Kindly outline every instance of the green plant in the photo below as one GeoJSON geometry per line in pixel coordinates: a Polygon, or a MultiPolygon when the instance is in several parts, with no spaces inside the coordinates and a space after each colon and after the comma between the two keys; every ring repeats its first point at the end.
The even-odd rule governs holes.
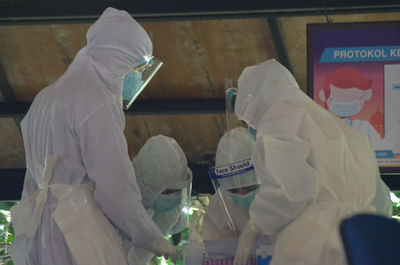
{"type": "Polygon", "coordinates": [[[8,246],[13,242],[14,238],[14,230],[12,226],[11,220],[11,216],[9,211],[11,207],[16,203],[14,202],[0,202],[0,264],[3,265],[13,265],[13,263],[8,252],[8,246]]]}
{"type": "Polygon", "coordinates": [[[398,220],[400,223],[400,201],[397,199],[400,198],[400,192],[393,192],[396,198],[395,199],[392,194],[392,198],[393,212],[393,218],[398,220]]]}

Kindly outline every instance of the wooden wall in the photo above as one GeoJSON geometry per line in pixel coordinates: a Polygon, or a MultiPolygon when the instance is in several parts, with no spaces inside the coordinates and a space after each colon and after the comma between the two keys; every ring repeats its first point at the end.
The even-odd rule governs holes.
{"type": "MultiPolygon", "coordinates": [[[[163,61],[164,65],[138,99],[178,99],[201,98],[224,98],[224,78],[231,78],[235,83],[244,67],[262,62],[270,58],[276,58],[277,54],[266,18],[251,19],[207,20],[168,22],[147,22],[141,23],[151,37],[154,47],[154,55],[163,61]]],[[[89,24],[72,25],[0,26],[0,67],[18,101],[32,101],[35,95],[44,87],[58,79],[65,71],[77,52],[86,44],[85,35],[89,24]]],[[[127,116],[125,133],[127,137],[130,155],[134,156],[149,137],[159,134],[164,134],[175,138],[185,152],[190,162],[198,162],[215,152],[217,144],[225,129],[225,119],[223,114],[209,114],[205,115],[127,116]]],[[[282,17],[277,20],[292,71],[302,89],[306,90],[306,23],[324,23],[327,19],[321,15],[308,17],[282,17]]],[[[21,135],[13,119],[0,118],[0,168],[25,167],[25,161],[21,135]]],[[[328,16],[334,22],[371,21],[398,20],[400,13],[382,13],[380,14],[345,15],[328,16]]],[[[0,102],[5,99],[0,94],[0,102]]]]}

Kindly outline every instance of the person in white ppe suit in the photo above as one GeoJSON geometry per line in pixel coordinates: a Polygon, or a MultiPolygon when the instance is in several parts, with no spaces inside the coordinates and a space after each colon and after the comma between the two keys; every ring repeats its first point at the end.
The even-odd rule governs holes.
{"type": "MultiPolygon", "coordinates": [[[[183,208],[189,206],[192,178],[192,174],[187,165],[187,160],[184,153],[178,144],[173,138],[162,135],[158,135],[148,139],[132,162],[136,174],[136,178],[143,197],[141,201],[148,213],[164,235],[178,233],[184,230],[188,224],[188,217],[187,213],[183,212],[183,208]]],[[[155,254],[142,248],[126,246],[129,264],[134,265],[138,264],[142,265],[149,264],[155,254]]]]}
{"type": "Polygon", "coordinates": [[[135,173],[128,154],[126,140],[123,133],[125,124],[123,106],[133,103],[128,98],[137,87],[128,86],[135,83],[142,90],[144,81],[139,78],[133,83],[132,75],[138,77],[147,67],[152,54],[152,43],[144,29],[126,12],[111,8],[107,8],[97,21],[87,31],[87,45],[80,50],[67,70],[57,81],[42,90],[35,98],[21,125],[26,155],[26,164],[27,168],[21,202],[11,210],[16,236],[10,252],[15,265],[91,265],[128,264],[120,240],[114,226],[123,231],[134,244],[156,253],[176,257],[177,249],[163,238],[163,234],[147,213],[141,203],[141,194],[135,179],[135,173]],[[127,87],[129,95],[121,95],[127,87]]]}
{"type": "Polygon", "coordinates": [[[299,87],[290,72],[275,60],[271,59],[261,64],[245,68],[239,79],[235,110],[236,116],[257,131],[256,144],[252,157],[252,163],[262,184],[250,208],[250,219],[240,236],[234,263],[236,265],[246,264],[249,253],[260,234],[276,235],[271,265],[305,264],[310,265],[322,264],[326,265],[347,264],[338,231],[339,223],[345,218],[361,212],[376,212],[378,207],[381,212],[390,202],[389,194],[379,175],[375,155],[366,137],[352,128],[345,122],[311,100],[299,87]]]}
{"type": "MultiPolygon", "coordinates": [[[[222,195],[227,208],[236,230],[240,233],[242,232],[249,219],[249,207],[253,200],[255,195],[258,191],[261,183],[255,174],[255,170],[251,170],[229,177],[221,178],[219,181],[222,195]]],[[[246,128],[238,127],[229,131],[220,139],[216,153],[216,167],[227,165],[235,162],[242,161],[251,157],[255,142],[251,135],[246,128]]],[[[238,237],[230,228],[217,194],[213,194],[204,217],[203,224],[203,230],[204,240],[211,240],[227,238],[233,238],[238,237]]]]}

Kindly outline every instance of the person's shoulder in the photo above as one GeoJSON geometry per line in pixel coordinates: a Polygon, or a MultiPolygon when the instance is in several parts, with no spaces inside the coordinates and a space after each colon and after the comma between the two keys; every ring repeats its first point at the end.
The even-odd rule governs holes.
{"type": "Polygon", "coordinates": [[[290,133],[290,129],[294,129],[298,127],[303,122],[305,118],[309,116],[307,108],[302,105],[296,104],[292,102],[288,101],[279,101],[272,104],[268,110],[263,116],[260,120],[260,124],[258,128],[258,132],[262,132],[266,134],[281,134],[290,133]]]}

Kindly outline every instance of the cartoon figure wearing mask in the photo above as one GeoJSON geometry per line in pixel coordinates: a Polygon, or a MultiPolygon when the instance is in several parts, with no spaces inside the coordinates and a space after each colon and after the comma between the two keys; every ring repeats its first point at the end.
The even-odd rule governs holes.
{"type": "Polygon", "coordinates": [[[371,86],[372,84],[371,80],[367,78],[357,69],[350,67],[343,67],[341,68],[337,68],[328,75],[325,81],[324,90],[319,91],[319,97],[321,101],[326,102],[326,105],[331,112],[340,117],[352,127],[367,136],[374,150],[390,150],[396,153],[400,153],[400,126],[398,122],[387,132],[385,132],[385,136],[382,138],[371,124],[369,121],[351,119],[351,117],[361,111],[366,101],[370,100],[373,94],[371,86]]]}
{"type": "Polygon", "coordinates": [[[329,74],[325,80],[324,89],[319,92],[319,97],[321,101],[326,102],[327,107],[331,112],[344,120],[353,128],[363,133],[369,140],[373,147],[381,146],[381,138],[373,126],[368,121],[362,120],[356,120],[349,118],[361,111],[366,101],[370,100],[372,96],[371,80],[367,78],[357,69],[350,67],[344,67],[336,69],[329,74]]]}
{"type": "Polygon", "coordinates": [[[158,254],[164,254],[176,259],[178,250],[164,238],[162,232],[149,216],[141,203],[142,198],[128,153],[127,143],[124,134],[125,120],[123,109],[130,106],[162,64],[152,56],[152,42],[143,28],[125,11],[107,8],[100,17],[89,29],[86,36],[88,44],[80,50],[64,74],[55,82],[42,90],[35,98],[21,125],[26,155],[26,172],[21,202],[11,209],[12,216],[16,237],[9,251],[15,265],[109,265],[114,264],[127,265],[127,260],[115,227],[127,235],[132,244],[158,254]]]}

